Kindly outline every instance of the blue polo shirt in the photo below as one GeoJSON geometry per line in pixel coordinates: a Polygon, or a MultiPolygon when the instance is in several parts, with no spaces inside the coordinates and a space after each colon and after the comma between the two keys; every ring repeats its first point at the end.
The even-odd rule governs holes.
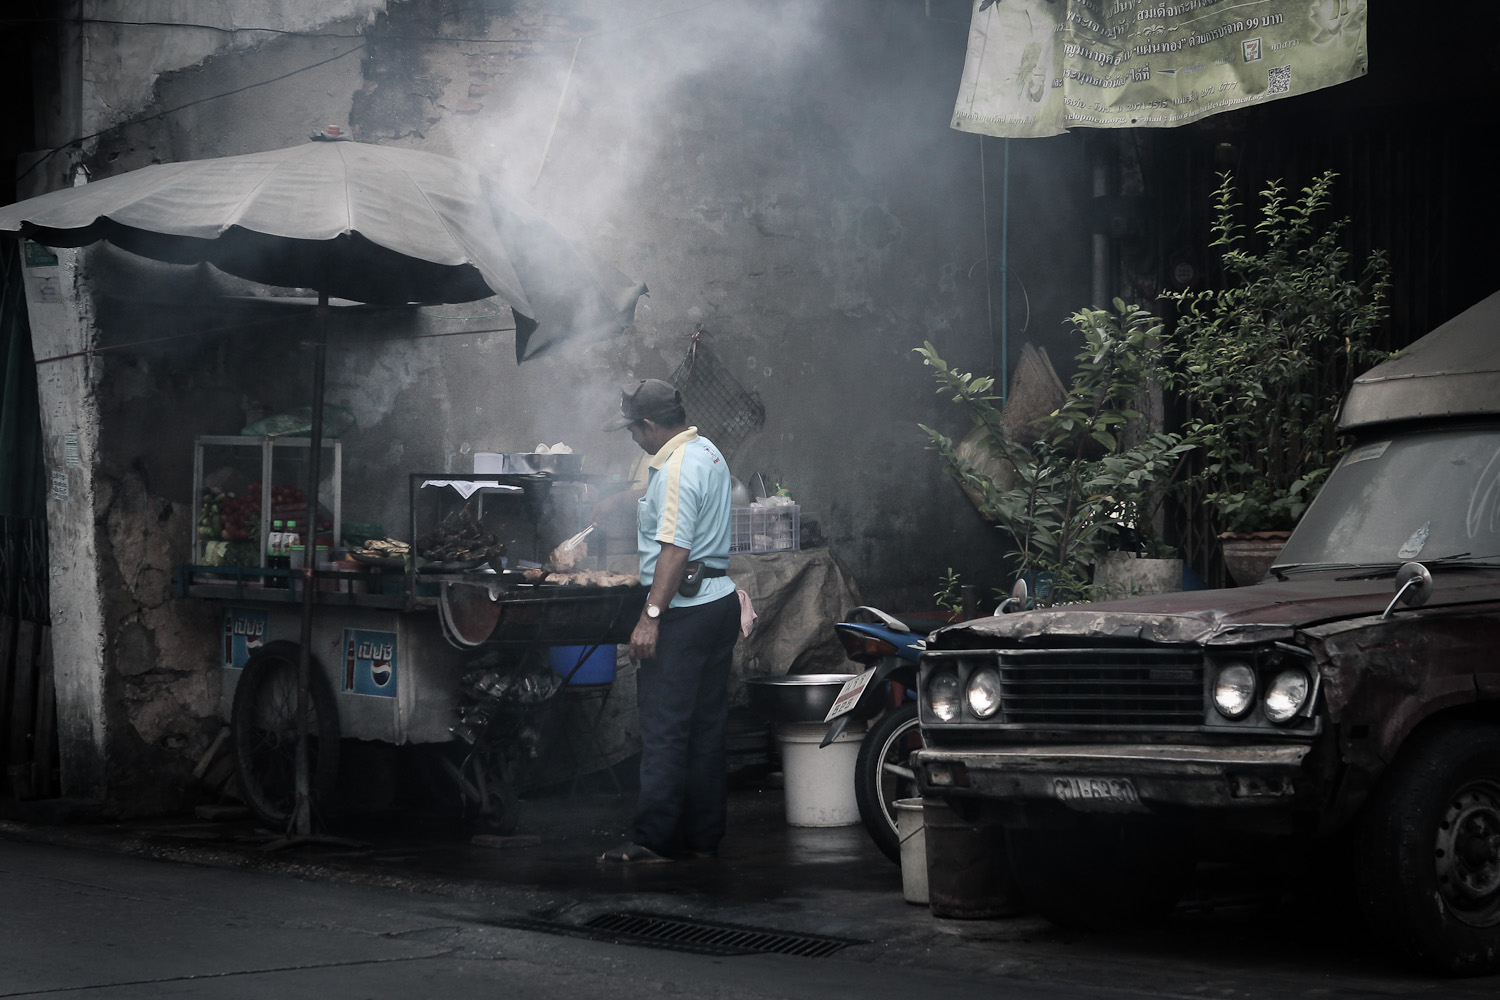
{"type": "MultiPolygon", "coordinates": [[[[641,583],[651,585],[661,542],[688,549],[690,561],[702,561],[708,568],[728,570],[731,532],[731,477],[725,460],[710,440],[697,434],[697,427],[691,427],[667,442],[650,461],[646,493],[638,502],[638,543],[641,583]]],[[[735,591],[735,586],[727,576],[705,578],[697,595],[691,599],[675,594],[669,604],[670,608],[707,604],[735,591]]]]}

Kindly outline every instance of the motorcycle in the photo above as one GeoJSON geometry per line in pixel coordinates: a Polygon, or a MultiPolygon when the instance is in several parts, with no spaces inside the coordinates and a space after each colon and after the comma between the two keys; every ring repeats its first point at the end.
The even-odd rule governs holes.
{"type": "Polygon", "coordinates": [[[861,742],[855,769],[856,800],[862,823],[880,850],[899,865],[900,844],[896,826],[895,800],[916,795],[915,777],[907,765],[909,754],[922,747],[916,701],[917,665],[929,632],[949,622],[935,619],[900,619],[869,606],[855,608],[833,627],[849,658],[867,668],[843,686],[824,720],[831,725],[820,746],[827,746],[840,736],[851,722],[878,718],[861,742]]]}
{"type": "MultiPolygon", "coordinates": [[[[831,724],[820,746],[827,747],[853,722],[879,718],[862,740],[855,767],[855,793],[861,821],[879,849],[894,863],[900,864],[900,848],[895,801],[917,795],[915,776],[907,762],[912,752],[922,748],[917,699],[918,662],[930,632],[951,622],[933,618],[898,618],[873,607],[863,606],[851,610],[834,628],[850,660],[866,665],[866,669],[843,686],[823,720],[831,724]]],[[[1018,581],[1008,598],[993,609],[995,616],[1025,610],[1030,604],[1025,581],[1018,581]]]]}

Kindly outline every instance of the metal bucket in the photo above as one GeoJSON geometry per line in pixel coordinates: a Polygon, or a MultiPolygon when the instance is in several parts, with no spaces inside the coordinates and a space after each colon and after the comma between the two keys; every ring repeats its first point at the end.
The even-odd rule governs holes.
{"type": "Polygon", "coordinates": [[[965,821],[941,799],[924,798],[922,802],[926,855],[928,899],[933,916],[957,919],[984,919],[1016,915],[1024,911],[1020,895],[1012,880],[1002,826],[965,821]]]}

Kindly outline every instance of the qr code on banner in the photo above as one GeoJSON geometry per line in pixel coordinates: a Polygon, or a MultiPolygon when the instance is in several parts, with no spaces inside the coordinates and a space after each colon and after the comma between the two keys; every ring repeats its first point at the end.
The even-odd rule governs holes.
{"type": "Polygon", "coordinates": [[[1291,88],[1291,65],[1285,66],[1271,67],[1268,72],[1268,95],[1287,94],[1291,88]]]}

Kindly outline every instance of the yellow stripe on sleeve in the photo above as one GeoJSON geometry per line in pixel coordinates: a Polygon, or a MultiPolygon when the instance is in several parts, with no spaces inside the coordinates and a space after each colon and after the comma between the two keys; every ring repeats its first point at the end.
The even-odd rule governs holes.
{"type": "Polygon", "coordinates": [[[680,489],[683,459],[686,448],[678,448],[670,457],[666,465],[661,471],[666,477],[662,500],[661,515],[658,523],[657,540],[669,544],[677,544],[677,533],[680,510],[680,489]]]}

